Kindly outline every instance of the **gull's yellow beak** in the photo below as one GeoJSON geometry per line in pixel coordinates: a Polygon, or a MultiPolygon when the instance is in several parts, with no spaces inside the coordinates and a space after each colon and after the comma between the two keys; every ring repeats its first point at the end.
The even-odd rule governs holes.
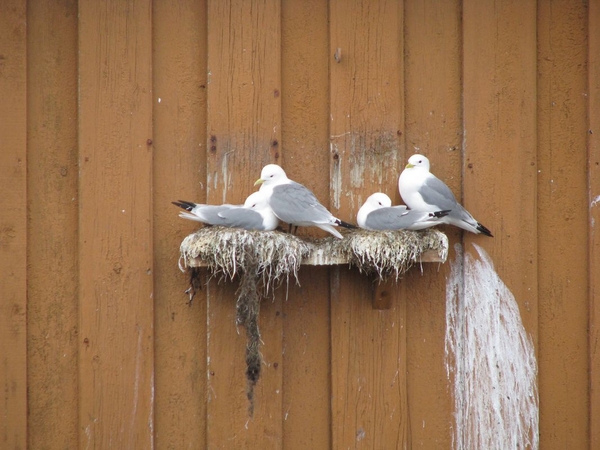
{"type": "Polygon", "coordinates": [[[254,184],[254,186],[256,186],[263,183],[265,181],[261,178],[259,178],[254,184]]]}
{"type": "Polygon", "coordinates": [[[409,168],[413,168],[414,166],[413,164],[409,163],[406,165],[407,170],[409,168]]]}

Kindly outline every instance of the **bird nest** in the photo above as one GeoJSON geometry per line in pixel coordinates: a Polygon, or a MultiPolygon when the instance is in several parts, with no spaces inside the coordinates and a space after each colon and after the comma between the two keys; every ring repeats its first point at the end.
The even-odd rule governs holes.
{"type": "Polygon", "coordinates": [[[207,267],[210,274],[221,281],[232,280],[239,275],[239,287],[236,293],[236,323],[245,327],[247,335],[246,360],[247,395],[250,403],[249,414],[253,413],[253,396],[254,388],[260,376],[262,361],[260,353],[260,334],[258,323],[260,300],[284,281],[288,282],[291,275],[299,285],[297,275],[302,263],[316,265],[348,264],[357,267],[361,273],[374,274],[382,281],[392,277],[398,278],[412,266],[420,262],[424,254],[433,252],[437,253],[437,261],[445,262],[448,251],[448,239],[442,232],[432,229],[421,231],[378,231],[356,230],[346,233],[343,240],[332,237],[304,240],[292,235],[274,231],[249,231],[215,226],[202,228],[184,239],[180,248],[180,269],[189,271],[191,280],[188,291],[191,302],[197,290],[201,287],[199,266],[207,267]]]}
{"type": "Polygon", "coordinates": [[[380,281],[385,281],[391,277],[398,279],[415,264],[420,263],[423,254],[432,251],[437,252],[437,259],[445,262],[448,252],[448,240],[445,234],[432,228],[422,231],[397,230],[389,231],[375,231],[361,230],[350,234],[344,239],[332,243],[335,250],[346,257],[350,265],[358,268],[361,273],[376,275],[380,281]]]}

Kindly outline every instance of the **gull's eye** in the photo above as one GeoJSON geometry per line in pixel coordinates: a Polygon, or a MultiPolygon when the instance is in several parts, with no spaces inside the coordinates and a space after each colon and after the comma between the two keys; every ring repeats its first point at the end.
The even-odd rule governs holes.
{"type": "Polygon", "coordinates": [[[422,160],[419,160],[418,162],[419,164],[422,163],[422,160]]]}
{"type": "Polygon", "coordinates": [[[377,203],[382,206],[382,203],[380,202],[377,203]]]}

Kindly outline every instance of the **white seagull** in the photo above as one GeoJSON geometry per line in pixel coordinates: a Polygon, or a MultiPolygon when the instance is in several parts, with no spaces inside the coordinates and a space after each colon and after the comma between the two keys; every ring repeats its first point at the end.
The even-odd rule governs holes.
{"type": "Polygon", "coordinates": [[[414,230],[420,230],[434,226],[440,223],[439,219],[448,215],[449,211],[440,211],[432,212],[409,210],[405,205],[392,206],[392,201],[386,194],[380,192],[370,195],[358,212],[357,217],[358,226],[364,229],[371,230],[397,230],[401,229],[414,230]]]}
{"type": "Polygon", "coordinates": [[[340,239],[344,237],[333,227],[340,226],[348,228],[356,228],[355,226],[342,221],[333,216],[317,199],[313,193],[306,187],[288,178],[285,172],[279,165],[269,164],[262,169],[260,178],[256,181],[255,185],[262,184],[259,191],[264,193],[266,200],[276,216],[281,220],[293,226],[315,226],[324,230],[340,239]]]}
{"type": "Polygon", "coordinates": [[[232,205],[228,204],[218,205],[212,205],[200,204],[184,201],[172,202],[173,204],[182,208],[190,212],[181,212],[180,217],[204,223],[210,225],[218,225],[233,228],[240,228],[248,230],[273,231],[278,225],[279,221],[269,206],[263,193],[256,191],[248,197],[243,205],[232,205]]]}
{"type": "Polygon", "coordinates": [[[440,219],[440,223],[447,223],[477,234],[480,233],[493,238],[491,231],[474,219],[472,215],[461,205],[457,201],[452,192],[446,184],[430,172],[430,162],[424,155],[416,154],[408,158],[408,163],[399,178],[398,185],[401,197],[411,210],[431,212],[443,210],[450,210],[447,216],[440,219]]]}

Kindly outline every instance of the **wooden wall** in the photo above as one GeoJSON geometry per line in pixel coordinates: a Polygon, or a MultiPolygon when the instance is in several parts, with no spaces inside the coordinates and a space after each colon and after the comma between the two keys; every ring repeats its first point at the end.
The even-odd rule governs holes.
{"type": "MultiPolygon", "coordinates": [[[[244,201],[265,163],[279,162],[293,179],[305,184],[339,217],[352,222],[365,197],[380,189],[398,203],[397,176],[415,150],[429,156],[436,174],[447,182],[468,209],[496,235],[493,239],[444,228],[450,240],[472,254],[475,242],[491,256],[498,274],[516,298],[524,326],[534,341],[538,366],[540,448],[600,448],[600,361],[599,352],[600,238],[595,229],[600,212],[600,1],[372,0],[172,0],[41,1],[7,0],[0,2],[0,244],[0,447],[8,449],[143,448],[286,448],[453,448],[454,406],[446,365],[446,285],[451,263],[416,268],[403,279],[388,311],[372,309],[369,281],[346,268],[302,267],[299,285],[280,289],[261,305],[263,373],[257,386],[255,416],[249,420],[245,395],[244,333],[234,327],[234,286],[210,281],[188,307],[187,278],[177,267],[179,243],[196,225],[178,218],[171,201],[179,199],[215,203],[244,201]]],[[[309,228],[300,235],[323,235],[309,228]]]]}

